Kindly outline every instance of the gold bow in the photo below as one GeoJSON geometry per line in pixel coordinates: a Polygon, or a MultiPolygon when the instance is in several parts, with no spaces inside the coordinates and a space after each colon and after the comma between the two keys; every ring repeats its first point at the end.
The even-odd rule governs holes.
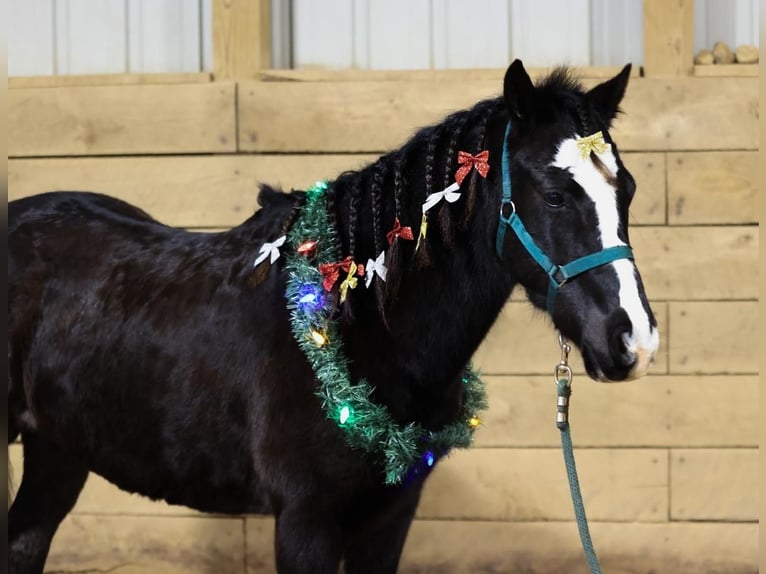
{"type": "Polygon", "coordinates": [[[590,156],[591,151],[595,151],[598,154],[602,154],[608,151],[610,147],[604,140],[603,133],[600,131],[582,138],[577,138],[576,143],[581,152],[583,158],[585,159],[590,156]]]}
{"type": "Polygon", "coordinates": [[[346,300],[349,288],[353,289],[356,288],[358,282],[355,276],[357,269],[357,265],[352,261],[349,268],[347,277],[343,281],[340,286],[340,302],[342,303],[346,300]]]}

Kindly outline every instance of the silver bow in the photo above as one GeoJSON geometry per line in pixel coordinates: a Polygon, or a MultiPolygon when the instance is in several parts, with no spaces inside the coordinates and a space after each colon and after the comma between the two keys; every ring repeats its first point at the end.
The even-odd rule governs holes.
{"type": "Polygon", "coordinates": [[[386,280],[387,269],[384,263],[385,259],[385,251],[383,251],[377,256],[376,260],[368,259],[365,269],[365,286],[369,288],[375,274],[379,276],[382,281],[386,280]]]}
{"type": "Polygon", "coordinates": [[[284,235],[274,241],[265,243],[261,247],[259,251],[259,255],[254,264],[254,266],[258,266],[262,262],[268,257],[270,257],[270,263],[274,263],[280,256],[279,248],[286,242],[286,236],[284,235]]]}
{"type": "Polygon", "coordinates": [[[429,195],[421,208],[424,214],[428,211],[442,200],[453,203],[460,198],[461,194],[456,191],[460,189],[460,185],[456,182],[454,183],[442,191],[429,195]]]}

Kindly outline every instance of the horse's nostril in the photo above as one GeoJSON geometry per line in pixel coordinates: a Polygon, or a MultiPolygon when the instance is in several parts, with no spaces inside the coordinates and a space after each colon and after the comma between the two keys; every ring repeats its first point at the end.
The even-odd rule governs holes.
{"type": "Polygon", "coordinates": [[[635,351],[631,331],[624,331],[617,339],[617,344],[614,350],[613,356],[623,367],[629,367],[636,363],[637,357],[635,351]]]}

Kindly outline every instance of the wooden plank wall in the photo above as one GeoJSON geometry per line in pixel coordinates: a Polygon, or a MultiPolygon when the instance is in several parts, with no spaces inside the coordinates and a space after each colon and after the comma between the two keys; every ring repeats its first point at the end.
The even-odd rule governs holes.
{"type": "MultiPolygon", "coordinates": [[[[758,78],[633,78],[613,135],[639,185],[630,219],[637,260],[660,324],[662,350],[650,377],[624,385],[601,385],[587,379],[577,358],[572,430],[594,539],[606,573],[650,572],[745,574],[757,572],[758,498],[758,363],[754,344],[758,330],[758,220],[753,206],[757,201],[758,78]]],[[[303,188],[314,181],[363,164],[445,113],[500,92],[503,70],[444,77],[404,73],[385,80],[224,82],[170,85],[87,86],[13,89],[9,91],[9,199],[56,189],[103,191],[133,202],[171,225],[210,230],[237,225],[255,209],[258,180],[303,188]]],[[[437,468],[428,485],[405,551],[401,572],[527,572],[532,573],[585,572],[552,415],[556,408],[550,373],[559,353],[548,320],[514,295],[476,357],[489,385],[490,406],[473,450],[457,453],[437,468]]],[[[271,518],[205,516],[119,492],[93,475],[73,512],[54,540],[48,569],[62,572],[117,568],[123,573],[274,573],[271,518]]],[[[20,473],[20,446],[12,445],[11,458],[20,473]]]]}

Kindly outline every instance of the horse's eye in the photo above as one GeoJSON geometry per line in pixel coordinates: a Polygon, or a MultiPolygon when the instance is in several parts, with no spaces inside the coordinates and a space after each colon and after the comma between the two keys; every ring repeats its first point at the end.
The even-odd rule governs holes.
{"type": "Polygon", "coordinates": [[[555,192],[548,192],[544,194],[544,199],[547,204],[552,207],[561,207],[564,203],[564,197],[562,193],[553,191],[555,192]]]}

